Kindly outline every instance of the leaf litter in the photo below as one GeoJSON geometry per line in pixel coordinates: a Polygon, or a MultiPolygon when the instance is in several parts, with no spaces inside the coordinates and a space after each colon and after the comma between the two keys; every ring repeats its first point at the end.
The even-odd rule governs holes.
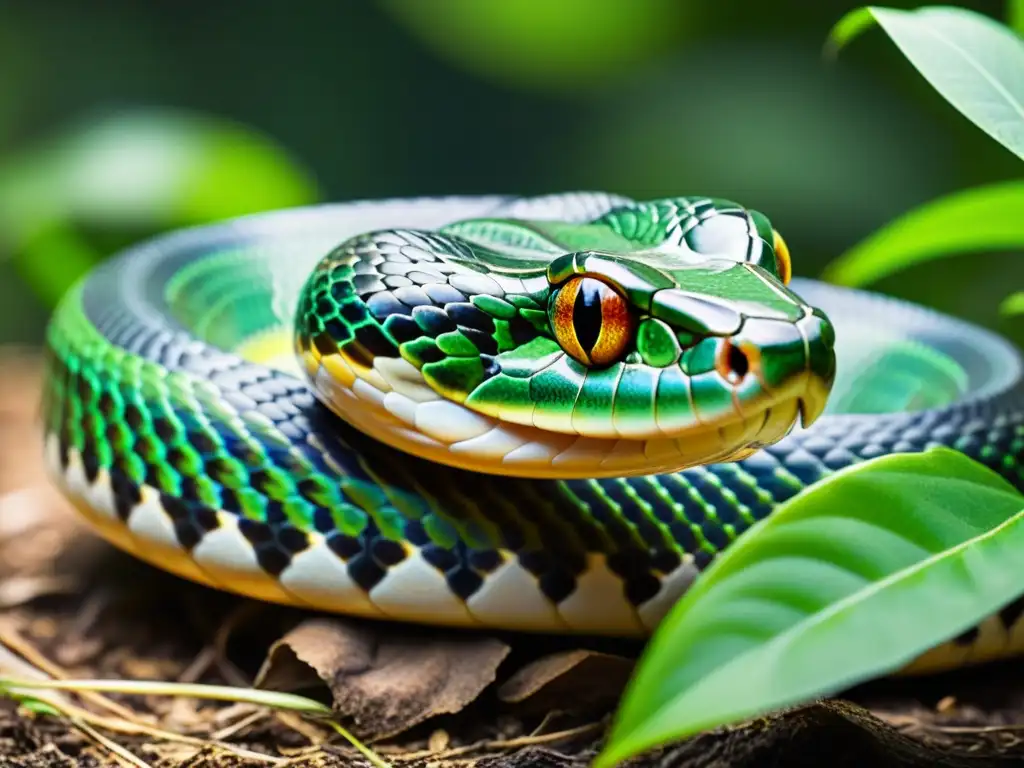
{"type": "Polygon", "coordinates": [[[267,660],[254,681],[257,687],[296,692],[322,683],[329,690],[335,712],[354,723],[353,732],[371,742],[400,734],[432,717],[460,712],[495,681],[499,667],[510,651],[506,644],[494,637],[411,631],[403,625],[388,626],[348,619],[306,620],[272,645],[267,660]]]}
{"type": "MultiPolygon", "coordinates": [[[[595,756],[640,648],[599,641],[458,631],[320,615],[255,602],[179,580],[122,554],[93,535],[45,479],[37,430],[39,366],[34,353],[0,350],[0,674],[51,678],[152,679],[260,688],[310,696],[330,706],[341,722],[391,766],[582,767],[595,756]]],[[[1019,764],[1024,752],[1024,667],[1009,662],[920,680],[884,680],[847,693],[844,699],[817,703],[733,728],[719,729],[628,763],[634,766],[701,766],[820,765],[825,755],[830,765],[978,766],[1019,764]]],[[[325,723],[256,706],[151,695],[108,693],[61,693],[75,717],[36,714],[10,701],[0,701],[0,765],[25,767],[135,765],[198,768],[253,765],[351,766],[371,764],[325,723]]]]}

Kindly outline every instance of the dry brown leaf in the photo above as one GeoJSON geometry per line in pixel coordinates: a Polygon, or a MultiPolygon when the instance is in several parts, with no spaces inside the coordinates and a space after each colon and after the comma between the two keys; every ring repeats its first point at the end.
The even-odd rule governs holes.
{"type": "Polygon", "coordinates": [[[498,698],[505,702],[520,704],[531,710],[547,712],[551,710],[576,711],[613,706],[618,701],[634,667],[635,660],[620,656],[583,649],[579,649],[547,655],[528,664],[517,671],[497,689],[498,698]]]}
{"type": "Polygon", "coordinates": [[[480,695],[495,680],[498,668],[509,652],[509,646],[495,638],[425,630],[404,625],[391,626],[341,618],[306,620],[273,645],[256,679],[256,687],[292,692],[326,684],[332,696],[335,710],[352,723],[352,729],[363,739],[373,740],[396,735],[432,717],[458,712],[480,695]]]}

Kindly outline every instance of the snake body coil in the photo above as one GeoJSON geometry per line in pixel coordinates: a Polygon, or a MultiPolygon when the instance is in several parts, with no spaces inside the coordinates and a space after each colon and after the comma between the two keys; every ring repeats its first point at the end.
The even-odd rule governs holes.
{"type": "MultiPolygon", "coordinates": [[[[941,444],[957,448],[1024,488],[1024,365],[1014,347],[986,331],[907,303],[791,277],[786,244],[761,214],[719,199],[679,198],[640,203],[600,192],[532,198],[476,197],[351,203],[256,216],[157,238],[105,263],[65,296],[49,329],[45,427],[48,465],[59,485],[104,536],[140,558],[200,583],[274,602],[402,621],[554,632],[645,635],[721,549],[776,506],[829,473],[859,460],[941,444]]],[[[1011,606],[965,635],[924,655],[917,667],[932,670],[1024,650],[1020,607],[1011,606]]]]}

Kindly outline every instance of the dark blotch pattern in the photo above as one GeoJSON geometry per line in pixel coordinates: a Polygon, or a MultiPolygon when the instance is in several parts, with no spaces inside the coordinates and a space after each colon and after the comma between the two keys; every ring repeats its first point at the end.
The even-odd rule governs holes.
{"type": "Polygon", "coordinates": [[[504,290],[492,276],[469,272],[435,254],[445,254],[455,261],[468,262],[476,258],[470,245],[458,239],[419,231],[399,230],[360,236],[338,247],[318,264],[300,296],[298,311],[298,343],[301,350],[314,349],[322,356],[341,352],[355,365],[371,368],[373,357],[403,356],[419,367],[430,366],[428,379],[438,387],[468,393],[477,385],[501,372],[496,356],[531,340],[543,331],[521,316],[520,309],[538,309],[540,305],[524,296],[518,306],[504,299],[504,290]],[[466,365],[466,360],[477,361],[480,365],[466,365]]]}

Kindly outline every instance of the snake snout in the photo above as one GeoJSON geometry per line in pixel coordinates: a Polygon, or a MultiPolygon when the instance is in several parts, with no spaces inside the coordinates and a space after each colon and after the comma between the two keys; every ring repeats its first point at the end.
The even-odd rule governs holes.
{"type": "Polygon", "coordinates": [[[748,317],[741,331],[720,343],[717,368],[721,376],[734,382],[736,400],[741,414],[747,417],[770,408],[789,415],[789,427],[799,418],[801,425],[806,428],[820,417],[824,410],[833,385],[835,370],[834,332],[828,318],[819,311],[809,308],[796,322],[766,317],[748,317]],[[788,404],[790,408],[777,410],[782,404],[788,404]]]}

